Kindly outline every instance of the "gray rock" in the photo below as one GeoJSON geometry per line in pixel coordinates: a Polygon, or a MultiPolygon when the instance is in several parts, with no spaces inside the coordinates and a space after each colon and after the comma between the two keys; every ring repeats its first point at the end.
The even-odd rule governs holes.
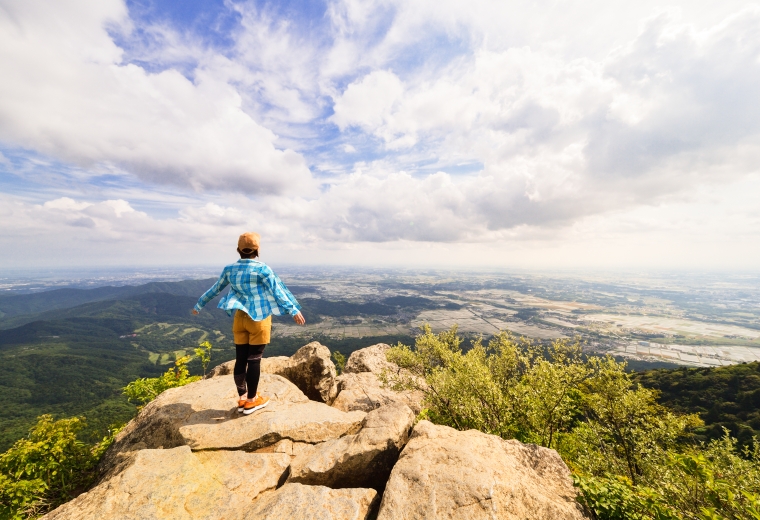
{"type": "Polygon", "coordinates": [[[197,451],[202,450],[231,449],[254,451],[287,439],[296,442],[313,444],[355,433],[359,430],[366,414],[359,412],[346,413],[321,403],[311,401],[289,381],[277,375],[262,374],[259,391],[273,400],[266,408],[249,415],[237,413],[237,394],[232,376],[220,376],[192,383],[183,387],[168,390],[146,406],[117,436],[114,443],[104,455],[99,469],[102,475],[108,476],[124,464],[129,452],[142,449],[169,448],[186,445],[197,451]]]}
{"type": "Polygon", "coordinates": [[[342,374],[337,379],[337,397],[331,404],[342,411],[352,411],[359,410],[368,412],[381,406],[392,404],[406,404],[416,413],[420,413],[423,396],[422,392],[416,391],[405,391],[397,392],[383,385],[379,376],[384,373],[388,375],[397,374],[402,370],[395,364],[387,361],[386,355],[391,346],[381,343],[353,352],[349,358],[342,374]]]}
{"type": "Polygon", "coordinates": [[[405,404],[381,407],[367,414],[362,428],[356,435],[349,435],[323,443],[303,451],[293,459],[288,481],[314,485],[323,485],[334,488],[353,487],[370,487],[380,490],[384,489],[387,480],[400,452],[407,441],[416,415],[405,404]]]}
{"type": "Polygon", "coordinates": [[[240,494],[245,502],[256,498],[262,493],[276,489],[286,475],[291,459],[288,454],[282,453],[261,454],[238,451],[219,450],[215,451],[198,452],[194,454],[212,476],[232,492],[240,494]]]}
{"type": "Polygon", "coordinates": [[[336,380],[337,374],[335,366],[330,358],[331,354],[328,348],[318,342],[311,342],[301,348],[285,362],[278,365],[275,373],[286,378],[295,384],[310,400],[331,404],[337,394],[337,387],[336,380]]]}
{"type": "Polygon", "coordinates": [[[398,392],[383,386],[377,374],[370,372],[344,373],[337,377],[338,394],[331,406],[346,412],[359,410],[368,412],[382,406],[394,404],[403,404],[411,408],[416,415],[420,412],[423,398],[423,394],[418,391],[404,391],[398,392]]]}
{"type": "Polygon", "coordinates": [[[391,347],[386,344],[381,343],[355,351],[349,356],[343,371],[345,373],[353,373],[372,372],[379,375],[384,369],[393,370],[398,369],[397,365],[388,362],[386,358],[386,353],[391,347]]]}
{"type": "Polygon", "coordinates": [[[307,486],[295,483],[289,483],[274,492],[266,494],[254,502],[247,512],[245,517],[250,519],[289,520],[307,519],[312,520],[363,520],[369,518],[377,498],[377,492],[372,489],[353,488],[349,489],[332,489],[321,486],[307,486]]]}
{"type": "Polygon", "coordinates": [[[482,519],[527,520],[580,520],[586,517],[575,499],[576,495],[568,469],[556,451],[534,445],[528,445],[473,430],[461,432],[445,426],[437,426],[427,421],[420,421],[415,427],[410,439],[393,469],[381,502],[377,520],[425,519],[451,519],[474,520],[482,519]]]}
{"type": "Polygon", "coordinates": [[[195,519],[241,519],[244,508],[240,507],[241,499],[216,479],[213,475],[192,453],[188,447],[180,447],[169,450],[143,450],[134,455],[131,465],[117,475],[44,516],[45,520],[131,520],[174,519],[184,520],[195,519]]]}

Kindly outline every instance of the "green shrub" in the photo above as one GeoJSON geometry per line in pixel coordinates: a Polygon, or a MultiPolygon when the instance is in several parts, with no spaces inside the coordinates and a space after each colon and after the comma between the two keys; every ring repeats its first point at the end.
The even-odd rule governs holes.
{"type": "Polygon", "coordinates": [[[384,373],[381,378],[396,390],[413,389],[423,392],[425,407],[421,417],[462,430],[473,428],[481,431],[557,449],[573,472],[580,500],[598,520],[633,519],[750,519],[759,520],[760,456],[759,448],[740,450],[729,436],[706,445],[696,444],[692,432],[703,424],[698,416],[677,414],[657,403],[658,393],[634,383],[622,364],[609,357],[584,356],[579,342],[557,341],[547,348],[540,348],[524,340],[516,340],[506,333],[497,334],[485,345],[478,341],[465,353],[455,328],[435,335],[426,325],[413,348],[400,344],[387,351],[388,360],[401,366],[399,373],[384,373]]]}
{"type": "Polygon", "coordinates": [[[168,371],[156,378],[140,378],[127,385],[124,389],[123,393],[127,396],[130,401],[141,403],[143,406],[154,399],[165,390],[172,388],[183,386],[187,384],[201,379],[201,376],[190,376],[187,366],[190,356],[185,356],[176,360],[175,366],[167,370],[168,371]]]}
{"type": "Polygon", "coordinates": [[[113,431],[100,443],[92,447],[80,441],[76,436],[84,424],[81,418],[60,419],[56,421],[49,415],[43,415],[25,438],[19,440],[7,451],[0,455],[0,518],[16,519],[33,518],[48,511],[69,500],[86,489],[93,482],[95,475],[94,469],[101,455],[111,443],[117,430],[113,431]]]}
{"type": "Polygon", "coordinates": [[[345,356],[340,352],[336,350],[332,353],[332,357],[335,363],[337,374],[340,375],[343,371],[347,360],[345,356]]]}
{"type": "Polygon", "coordinates": [[[193,350],[197,358],[198,357],[202,365],[203,371],[203,377],[205,377],[207,368],[211,360],[211,355],[212,345],[209,341],[204,341],[197,347],[193,350]]]}

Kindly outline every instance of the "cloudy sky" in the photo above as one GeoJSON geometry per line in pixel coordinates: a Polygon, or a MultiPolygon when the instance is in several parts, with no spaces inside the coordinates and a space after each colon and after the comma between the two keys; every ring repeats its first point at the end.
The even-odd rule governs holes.
{"type": "Polygon", "coordinates": [[[211,264],[233,259],[236,236],[251,229],[263,234],[262,258],[274,264],[329,264],[602,268],[759,269],[760,261],[760,5],[731,1],[636,1],[337,0],[319,1],[157,0],[0,0],[0,267],[112,265],[211,264]]]}

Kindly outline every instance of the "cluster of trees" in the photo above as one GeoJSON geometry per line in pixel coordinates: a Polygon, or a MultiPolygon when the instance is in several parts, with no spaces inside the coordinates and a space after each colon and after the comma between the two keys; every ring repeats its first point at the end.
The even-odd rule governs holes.
{"type": "Polygon", "coordinates": [[[760,436],[760,363],[754,362],[713,368],[681,368],[665,370],[652,370],[634,374],[633,379],[646,387],[657,390],[660,394],[659,402],[671,409],[684,413],[698,413],[705,423],[704,427],[699,428],[694,432],[698,439],[706,442],[723,438],[725,429],[729,431],[730,435],[738,440],[740,448],[751,447],[755,437],[760,436]]]}
{"type": "Polygon", "coordinates": [[[704,424],[697,414],[678,414],[657,403],[658,391],[636,384],[621,362],[606,358],[584,356],[580,344],[560,340],[547,349],[517,340],[505,333],[494,336],[486,345],[478,341],[464,353],[456,328],[436,335],[426,326],[413,348],[399,344],[388,352],[388,359],[405,369],[399,374],[385,374],[386,382],[398,389],[417,389],[425,394],[424,418],[462,430],[474,428],[484,432],[556,449],[571,468],[581,501],[597,519],[760,519],[760,448],[755,444],[742,448],[727,434],[708,443],[697,442],[693,432],[704,424]]]}

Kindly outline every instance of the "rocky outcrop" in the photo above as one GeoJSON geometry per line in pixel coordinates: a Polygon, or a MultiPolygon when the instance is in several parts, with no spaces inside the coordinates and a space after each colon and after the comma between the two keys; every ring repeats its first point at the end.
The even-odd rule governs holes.
{"type": "Polygon", "coordinates": [[[370,411],[380,407],[392,404],[404,404],[412,409],[416,414],[420,412],[423,395],[417,391],[407,391],[397,392],[389,388],[384,387],[379,377],[384,372],[390,374],[399,372],[400,368],[396,365],[387,361],[386,356],[387,351],[390,347],[386,344],[378,344],[354,352],[350,355],[343,372],[337,379],[337,396],[331,405],[343,411],[370,411]]]}
{"type": "Polygon", "coordinates": [[[170,448],[187,445],[195,451],[226,449],[253,451],[272,445],[284,439],[300,443],[314,444],[356,433],[361,427],[365,412],[344,412],[321,403],[309,400],[294,384],[280,376],[262,373],[259,392],[272,398],[271,405],[248,416],[237,413],[237,395],[232,376],[221,376],[199,381],[182,387],[168,390],[146,406],[140,413],[118,436],[101,463],[101,472],[106,474],[122,460],[126,453],[141,449],[170,448]]]}
{"type": "Polygon", "coordinates": [[[576,499],[568,469],[555,451],[474,431],[461,431],[423,421],[413,427],[416,412],[407,404],[410,400],[418,406],[422,396],[382,388],[377,377],[383,370],[399,370],[385,359],[386,345],[375,345],[352,355],[340,380],[346,382],[332,407],[320,401],[329,397],[334,371],[322,346],[313,342],[290,358],[272,358],[268,368],[293,378],[298,384],[279,374],[262,373],[260,392],[273,398],[269,406],[248,416],[237,413],[237,394],[229,363],[216,368],[210,378],[164,392],[121,431],[101,462],[101,483],[45,517],[52,520],[202,519],[237,520],[259,518],[291,520],[310,519],[464,519],[579,520],[584,517],[576,499]],[[359,405],[360,410],[343,411],[341,401],[348,408],[359,405]],[[367,401],[356,398],[360,388],[367,401]],[[311,389],[312,400],[300,388],[311,389]]]}
{"type": "Polygon", "coordinates": [[[236,505],[241,499],[215,478],[193,454],[187,446],[169,450],[142,450],[136,454],[130,465],[114,477],[63,505],[44,517],[47,520],[120,519],[242,519],[242,513],[236,505]]]}
{"type": "Polygon", "coordinates": [[[383,489],[393,466],[406,443],[414,421],[414,413],[405,405],[395,404],[379,408],[367,414],[361,430],[356,434],[325,442],[301,452],[292,462],[288,482],[298,482],[306,484],[329,486],[335,488],[358,487],[369,487],[379,490],[383,489]]]}
{"type": "Polygon", "coordinates": [[[293,382],[310,399],[330,404],[337,394],[337,387],[336,380],[337,374],[335,366],[331,359],[331,354],[329,349],[318,342],[311,342],[298,350],[277,373],[293,382]]]}
{"type": "Polygon", "coordinates": [[[427,421],[420,421],[415,427],[409,441],[393,469],[380,505],[378,520],[395,520],[411,518],[476,520],[497,518],[507,520],[578,520],[586,518],[576,500],[569,470],[556,451],[534,445],[528,445],[472,430],[461,432],[445,426],[437,426],[427,421]]]}
{"type": "Polygon", "coordinates": [[[247,519],[287,520],[305,519],[314,520],[363,520],[369,518],[377,498],[377,492],[372,489],[351,488],[347,489],[333,489],[322,486],[307,486],[295,483],[289,483],[276,491],[267,495],[256,501],[246,514],[247,519]]]}
{"type": "Polygon", "coordinates": [[[391,348],[388,344],[380,343],[353,352],[346,362],[343,373],[356,373],[371,372],[379,375],[383,370],[396,371],[398,366],[386,360],[386,352],[391,348]]]}
{"type": "MultiPolygon", "coordinates": [[[[237,493],[245,497],[244,501],[254,500],[262,493],[276,489],[285,479],[290,464],[291,458],[288,454],[282,453],[263,454],[234,451],[221,450],[217,451],[196,452],[195,455],[213,477],[233,493],[237,493]]],[[[174,448],[178,450],[183,448],[174,448]]]]}

